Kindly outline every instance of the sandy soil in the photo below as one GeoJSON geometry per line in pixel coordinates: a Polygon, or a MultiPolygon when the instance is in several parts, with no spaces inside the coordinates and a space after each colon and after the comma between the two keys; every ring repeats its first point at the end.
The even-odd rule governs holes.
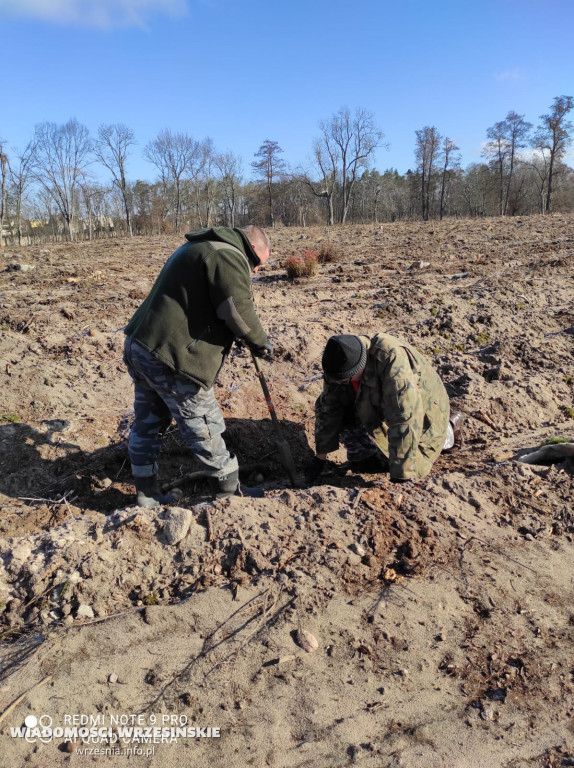
{"type": "Polygon", "coordinates": [[[211,503],[203,479],[185,477],[197,469],[174,427],[165,435],[161,480],[180,489],[179,507],[148,511],[135,508],[125,448],[131,416],[131,384],[121,360],[123,327],[181,238],[141,239],[7,249],[0,258],[0,639],[0,765],[42,767],[91,765],[308,768],[409,766],[419,768],[535,768],[574,765],[574,549],[573,460],[531,466],[516,460],[553,437],[574,438],[574,216],[277,230],[273,235],[274,256],[253,283],[256,306],[277,354],[264,368],[282,425],[299,469],[312,454],[313,403],[321,388],[320,356],[330,334],[388,331],[407,338],[432,360],[465,420],[466,445],[461,452],[440,457],[428,479],[395,487],[385,475],[341,475],[342,449],[314,487],[293,488],[278,458],[274,435],[251,361],[244,351],[233,351],[215,389],[227,421],[229,443],[240,457],[245,482],[262,482],[268,494],[261,501],[238,497],[211,503]],[[10,733],[25,724],[80,725],[80,714],[93,726],[111,728],[107,741],[89,745],[104,753],[81,754],[84,744],[30,730],[27,739],[10,733]],[[167,743],[115,741],[122,718],[138,726],[220,728],[220,738],[184,736],[167,743]],[[312,278],[289,281],[281,264],[287,255],[327,245],[339,248],[339,259],[322,264],[312,278]],[[313,634],[319,647],[306,652],[303,631],[313,634]]]}

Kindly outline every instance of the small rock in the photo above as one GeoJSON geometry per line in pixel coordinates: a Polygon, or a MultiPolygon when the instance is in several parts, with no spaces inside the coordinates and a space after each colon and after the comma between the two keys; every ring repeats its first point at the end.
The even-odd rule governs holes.
{"type": "Polygon", "coordinates": [[[357,542],[353,542],[350,546],[349,548],[356,554],[360,557],[363,557],[366,553],[366,551],[362,545],[357,542]]]}
{"type": "Polygon", "coordinates": [[[383,576],[384,580],[390,582],[394,582],[399,581],[399,577],[397,573],[394,569],[390,568],[387,568],[384,573],[383,576]]]}
{"type": "Polygon", "coordinates": [[[108,683],[113,684],[117,683],[118,681],[118,675],[114,673],[111,673],[108,677],[108,683]]]}
{"type": "Polygon", "coordinates": [[[187,509],[171,507],[166,514],[166,521],[163,528],[163,534],[167,544],[172,545],[177,544],[186,536],[193,521],[193,513],[187,509]]]}
{"type": "Polygon", "coordinates": [[[295,496],[293,492],[289,490],[286,490],[281,493],[280,499],[284,504],[290,508],[293,508],[295,501],[295,496]]]}
{"type": "Polygon", "coordinates": [[[397,675],[403,678],[407,678],[409,676],[409,672],[408,669],[404,668],[397,670],[397,675]]]}
{"type": "Polygon", "coordinates": [[[196,523],[192,523],[186,537],[186,545],[190,544],[190,549],[195,550],[201,549],[206,540],[206,528],[203,526],[196,523]]]}
{"type": "Polygon", "coordinates": [[[308,631],[303,629],[299,629],[296,636],[298,645],[309,654],[317,650],[319,646],[317,639],[308,631]]]}
{"type": "Polygon", "coordinates": [[[90,619],[94,618],[94,612],[91,606],[84,604],[80,604],[76,612],[76,619],[90,619]]]}
{"type": "Polygon", "coordinates": [[[158,606],[149,606],[149,605],[144,608],[143,613],[143,618],[145,623],[151,626],[155,624],[159,621],[160,617],[161,608],[158,606]]]}
{"type": "Polygon", "coordinates": [[[484,706],[479,715],[481,719],[486,720],[493,720],[494,718],[494,711],[492,707],[487,705],[485,706],[484,706]]]}
{"type": "Polygon", "coordinates": [[[97,601],[93,604],[92,608],[94,612],[97,617],[103,617],[107,615],[108,611],[106,605],[104,601],[97,601]]]}

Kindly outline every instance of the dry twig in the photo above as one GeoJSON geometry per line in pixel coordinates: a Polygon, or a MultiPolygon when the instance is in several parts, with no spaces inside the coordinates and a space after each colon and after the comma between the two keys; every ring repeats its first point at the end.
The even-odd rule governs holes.
{"type": "Polygon", "coordinates": [[[33,691],[39,688],[52,680],[52,675],[48,675],[39,682],[33,686],[27,691],[22,694],[9,705],[0,716],[0,724],[7,716],[11,712],[33,691]]]}

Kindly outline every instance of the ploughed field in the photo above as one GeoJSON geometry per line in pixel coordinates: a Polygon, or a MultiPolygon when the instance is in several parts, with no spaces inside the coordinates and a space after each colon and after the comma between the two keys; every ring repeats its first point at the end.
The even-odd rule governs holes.
{"type": "Polygon", "coordinates": [[[332,334],[389,332],[409,340],[431,360],[447,386],[453,408],[464,413],[466,443],[462,452],[441,456],[425,481],[394,486],[387,476],[340,474],[344,451],[331,455],[329,469],[312,487],[293,488],[280,462],[274,434],[249,355],[234,349],[215,386],[228,425],[228,442],[240,459],[244,482],[261,482],[268,493],[264,499],[234,498],[209,504],[206,485],[174,426],[166,433],[161,460],[161,482],[179,487],[179,510],[135,508],[125,445],[131,419],[131,383],[122,363],[123,327],[145,296],[167,257],[183,241],[181,236],[5,248],[0,259],[0,635],[2,643],[0,715],[21,693],[30,692],[0,723],[2,744],[13,765],[83,765],[80,756],[63,756],[55,744],[30,744],[5,733],[41,708],[56,720],[66,712],[170,712],[221,729],[221,738],[159,745],[141,765],[334,766],[554,766],[573,764],[574,517],[572,459],[536,466],[516,460],[556,436],[574,441],[574,216],[552,216],[294,229],[272,231],[273,256],[252,283],[257,310],[276,350],[272,361],[262,363],[282,427],[299,469],[313,453],[313,402],[321,390],[320,361],[325,342],[332,334]],[[284,260],[312,249],[327,255],[312,276],[288,280],[284,260]],[[311,631],[319,646],[309,654],[297,639],[297,630],[311,631]],[[188,532],[180,541],[172,532],[178,525],[188,532]]]}

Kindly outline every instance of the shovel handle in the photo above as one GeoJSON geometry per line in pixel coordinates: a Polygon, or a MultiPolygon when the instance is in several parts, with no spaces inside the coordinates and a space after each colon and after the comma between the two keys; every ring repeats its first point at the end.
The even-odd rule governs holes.
{"type": "Polygon", "coordinates": [[[271,418],[276,435],[279,454],[282,461],[292,483],[296,487],[300,487],[301,483],[296,470],[293,458],[287,442],[283,439],[281,428],[269,390],[259,360],[252,350],[251,353],[254,364],[271,418]]]}
{"type": "Polygon", "coordinates": [[[278,439],[281,439],[280,430],[280,425],[276,414],[275,407],[264,376],[259,360],[255,354],[251,352],[257,375],[259,379],[267,406],[274,425],[275,427],[278,439]]]}

